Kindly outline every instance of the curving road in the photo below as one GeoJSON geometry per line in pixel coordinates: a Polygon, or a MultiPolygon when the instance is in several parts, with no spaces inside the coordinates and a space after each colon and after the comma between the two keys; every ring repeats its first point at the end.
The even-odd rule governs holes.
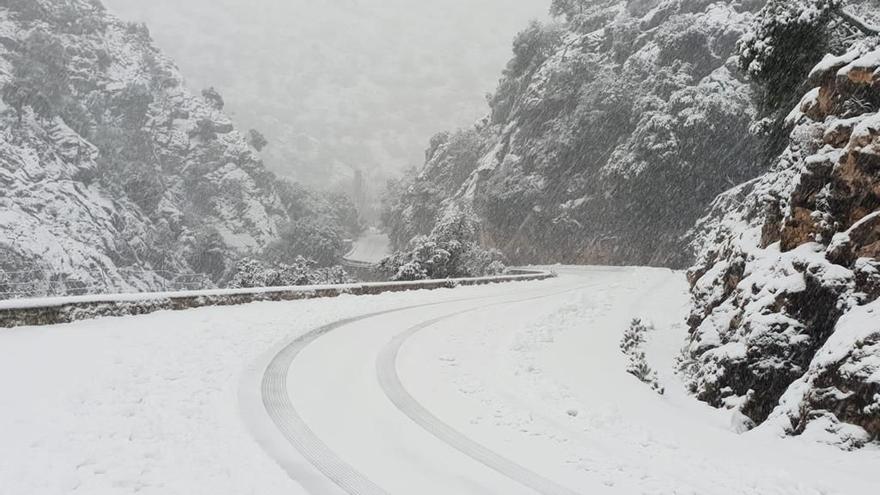
{"type": "Polygon", "coordinates": [[[402,345],[421,330],[442,324],[453,318],[501,308],[507,311],[590,287],[590,270],[577,270],[555,280],[533,283],[503,284],[487,288],[479,295],[394,309],[343,320],[315,329],[282,346],[268,361],[260,382],[261,400],[271,423],[301,458],[290,455],[279,442],[262,441],[279,462],[312,493],[384,494],[389,493],[484,493],[573,495],[575,491],[473,440],[432,414],[407,391],[398,374],[397,359],[402,345]]]}
{"type": "Polygon", "coordinates": [[[863,469],[875,459],[869,454],[857,460],[835,456],[833,475],[824,467],[830,458],[824,449],[760,434],[737,435],[730,427],[730,412],[711,409],[693,400],[675,373],[675,360],[686,337],[687,285],[682,273],[646,268],[559,268],[559,279],[429,292],[402,299],[399,306],[330,323],[280,344],[250,371],[252,379],[243,387],[248,421],[259,423],[256,436],[266,452],[310,494],[527,495],[710,493],[714,495],[852,494],[871,484],[863,469]],[[627,362],[619,348],[622,333],[634,316],[655,323],[657,330],[648,334],[644,352],[667,391],[662,397],[627,373],[627,362]]]}
{"type": "MultiPolygon", "coordinates": [[[[444,443],[511,480],[523,484],[523,488],[512,488],[509,481],[503,480],[498,488],[508,493],[533,493],[524,487],[537,488],[539,493],[568,495],[574,493],[471,441],[433,416],[407,394],[396,374],[396,357],[400,344],[415,331],[448,318],[503,304],[515,304],[548,297],[573,290],[553,284],[548,287],[513,287],[509,284],[496,287],[499,294],[419,305],[342,320],[316,329],[284,346],[266,368],[261,385],[262,401],[270,418],[288,442],[316,469],[345,493],[366,495],[392,493],[374,482],[352,463],[344,462],[329,444],[339,440],[339,432],[325,442],[314,431],[304,417],[320,402],[329,409],[315,416],[315,423],[326,423],[329,417],[339,414],[340,430],[355,428],[356,423],[365,428],[348,438],[356,439],[377,426],[384,428],[387,420],[398,420],[409,426],[405,414],[425,430],[416,435],[394,432],[400,442],[412,443],[422,457],[435,450],[438,461],[450,466],[449,452],[437,442],[444,443]],[[408,328],[399,326],[419,321],[427,315],[429,319],[403,332],[378,354],[367,352],[357,338],[344,349],[331,343],[331,338],[315,344],[320,339],[336,332],[355,333],[370,340],[371,345],[384,343],[388,336],[408,328]],[[305,373],[313,363],[296,361],[310,345],[338,348],[334,353],[340,367],[305,373]],[[351,390],[359,382],[365,390],[373,388],[374,383],[362,384],[361,379],[377,382],[398,411],[389,411],[386,404],[376,404],[376,396],[360,402],[350,400],[364,390],[351,390]],[[366,361],[376,361],[376,372],[366,376],[352,364],[366,361]],[[344,372],[351,375],[346,384],[338,383],[344,372]],[[435,437],[426,441],[425,432],[435,437]],[[308,403],[307,395],[317,400],[308,403]]],[[[381,456],[382,463],[400,466],[395,471],[408,475],[394,479],[392,484],[401,484],[400,493],[436,493],[423,488],[430,485],[440,493],[450,493],[463,487],[440,488],[436,481],[418,481],[408,459],[395,459],[391,456],[381,456]]],[[[478,472],[482,469],[466,461],[455,476],[481,487],[498,486],[499,482],[478,472]]],[[[338,493],[337,489],[326,486],[309,486],[311,493],[338,493]]],[[[382,449],[359,439],[355,449],[382,449]]],[[[312,354],[323,354],[320,349],[312,354]]],[[[483,487],[478,493],[486,493],[483,487]]],[[[290,472],[297,473],[295,466],[290,472]]]]}
{"type": "MultiPolygon", "coordinates": [[[[460,311],[415,325],[397,336],[383,348],[377,360],[377,373],[380,384],[384,392],[397,408],[424,429],[455,449],[499,473],[522,484],[542,494],[553,495],[575,495],[576,492],[550,480],[488,448],[473,440],[440,419],[432,413],[408,392],[399,375],[397,363],[401,347],[411,338],[422,331],[451,319],[485,309],[487,305],[479,308],[460,311]]],[[[487,306],[519,305],[563,293],[536,296],[518,300],[493,303],[487,306]]]]}
{"type": "Polygon", "coordinates": [[[391,253],[390,242],[388,235],[376,232],[369,232],[355,241],[351,251],[345,255],[345,260],[353,263],[376,264],[391,253]]]}

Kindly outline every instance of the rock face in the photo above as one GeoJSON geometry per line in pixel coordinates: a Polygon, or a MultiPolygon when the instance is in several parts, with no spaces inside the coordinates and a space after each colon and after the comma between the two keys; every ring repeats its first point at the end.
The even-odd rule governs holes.
{"type": "Polygon", "coordinates": [[[686,0],[618,1],[573,2],[581,6],[562,24],[529,27],[514,41],[514,54],[495,94],[490,97],[491,114],[472,129],[439,135],[430,143],[426,166],[400,189],[386,216],[398,248],[416,235],[429,233],[448,208],[473,209],[482,220],[484,244],[501,250],[514,262],[554,262],[686,266],[692,260],[682,237],[721,191],[760,174],[757,141],[748,131],[755,114],[749,85],[741,79],[732,56],[737,42],[760,3],[686,0]]]}
{"type": "Polygon", "coordinates": [[[176,67],[155,48],[144,26],[123,23],[105,12],[97,0],[11,0],[0,5],[0,80],[4,101],[0,111],[0,299],[15,296],[198,287],[205,287],[222,280],[237,256],[260,251],[278,238],[280,229],[292,220],[314,214],[315,209],[331,209],[308,193],[282,183],[265,170],[255,151],[222,112],[222,99],[195,96],[186,88],[176,67]]]}
{"type": "Polygon", "coordinates": [[[840,57],[826,57],[809,76],[815,86],[788,119],[793,128],[788,148],[770,172],[717,198],[711,214],[701,220],[694,237],[700,260],[690,272],[695,304],[690,320],[692,332],[684,363],[692,390],[702,399],[716,406],[736,407],[762,427],[792,434],[806,434],[851,448],[880,437],[880,205],[880,51],[866,42],[840,57]]]}

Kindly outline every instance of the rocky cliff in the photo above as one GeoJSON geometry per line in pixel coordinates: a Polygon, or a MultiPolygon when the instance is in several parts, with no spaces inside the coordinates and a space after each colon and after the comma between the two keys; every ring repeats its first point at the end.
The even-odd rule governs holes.
{"type": "Polygon", "coordinates": [[[225,280],[237,257],[264,252],[293,221],[325,216],[329,224],[340,224],[332,204],[300,188],[279,181],[265,170],[256,152],[223,112],[223,99],[213,90],[196,96],[188,90],[177,68],[155,48],[145,26],[125,23],[108,14],[98,0],[11,0],[0,3],[0,83],[3,99],[0,126],[0,298],[33,295],[197,287],[208,287],[225,280]]]}
{"type": "Polygon", "coordinates": [[[686,266],[691,258],[682,237],[719,193],[760,173],[760,142],[748,131],[757,114],[749,84],[741,77],[733,57],[737,43],[761,2],[723,2],[700,0],[607,1],[591,2],[553,2],[558,24],[529,26],[514,42],[514,55],[490,101],[491,114],[472,129],[437,135],[429,147],[426,166],[398,189],[385,217],[400,248],[415,235],[427,233],[448,208],[472,208],[482,220],[484,244],[502,250],[514,262],[565,262],[686,266]]]}
{"type": "Polygon", "coordinates": [[[875,39],[860,43],[842,56],[828,56],[809,75],[813,88],[787,119],[794,126],[787,149],[769,172],[718,197],[710,214],[699,223],[695,243],[701,256],[690,272],[695,303],[691,318],[691,339],[683,364],[693,392],[713,405],[736,408],[762,428],[793,434],[804,434],[846,447],[857,447],[880,436],[880,204],[880,56],[875,39]]]}

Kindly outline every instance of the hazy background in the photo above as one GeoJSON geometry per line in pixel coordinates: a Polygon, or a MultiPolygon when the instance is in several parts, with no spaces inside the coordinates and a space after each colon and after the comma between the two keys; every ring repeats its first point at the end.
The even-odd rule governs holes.
{"type": "Polygon", "coordinates": [[[265,134],[271,144],[263,153],[269,167],[279,174],[321,188],[347,189],[355,169],[363,170],[369,185],[378,189],[386,179],[409,166],[421,164],[429,137],[438,131],[471,124],[486,112],[484,95],[493,89],[511,52],[511,39],[531,19],[545,17],[550,0],[103,0],[107,7],[124,19],[146,22],[160,47],[174,58],[195,90],[214,85],[225,98],[228,111],[242,128],[256,128],[265,134]]]}

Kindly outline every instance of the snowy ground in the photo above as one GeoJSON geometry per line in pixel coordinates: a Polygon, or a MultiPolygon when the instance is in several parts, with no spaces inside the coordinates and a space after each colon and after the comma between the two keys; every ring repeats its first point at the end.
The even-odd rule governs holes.
{"type": "Polygon", "coordinates": [[[799,439],[777,439],[759,431],[741,435],[732,432],[729,413],[708,408],[687,397],[670,369],[685,332],[680,323],[687,300],[683,275],[664,270],[563,268],[560,278],[548,281],[397,294],[204,309],[0,332],[0,492],[4,494],[250,494],[343,493],[329,478],[349,476],[355,493],[446,494],[517,493],[542,493],[847,494],[874,493],[880,454],[875,450],[847,453],[799,439]],[[265,407],[264,370],[289,344],[319,326],[387,310],[400,310],[344,324],[308,341],[281,374],[287,403],[313,436],[298,449],[276,428],[265,407]],[[662,398],[624,371],[626,361],[618,349],[621,333],[633,315],[654,322],[658,329],[649,336],[648,357],[668,391],[662,398]],[[328,478],[312,465],[328,467],[328,478]]]}

